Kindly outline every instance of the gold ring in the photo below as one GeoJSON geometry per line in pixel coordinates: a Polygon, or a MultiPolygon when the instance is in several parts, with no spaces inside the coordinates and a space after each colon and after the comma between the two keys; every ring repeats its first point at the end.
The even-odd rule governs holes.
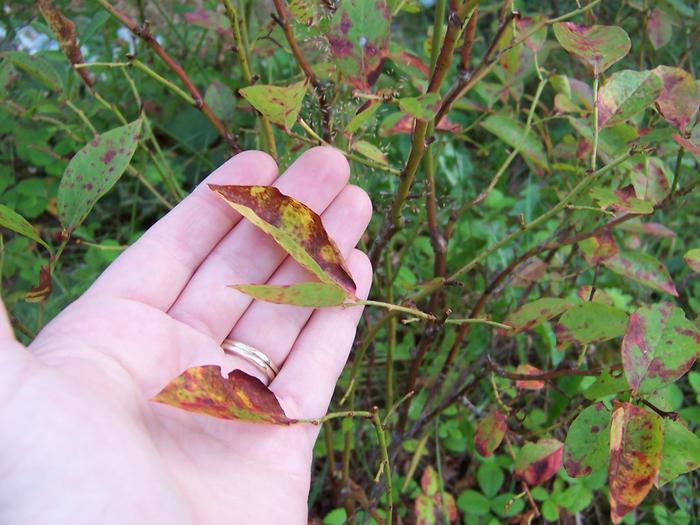
{"type": "Polygon", "coordinates": [[[266,354],[255,348],[242,342],[231,339],[225,339],[221,345],[224,352],[229,355],[240,357],[248,361],[265,374],[271,383],[279,372],[278,368],[266,354]]]}

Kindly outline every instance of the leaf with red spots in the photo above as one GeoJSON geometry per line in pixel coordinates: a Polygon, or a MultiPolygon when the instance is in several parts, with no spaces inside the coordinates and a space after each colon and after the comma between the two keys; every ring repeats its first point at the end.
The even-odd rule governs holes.
{"type": "Polygon", "coordinates": [[[689,139],[686,139],[677,134],[672,135],[672,137],[675,142],[688,151],[694,155],[700,158],[700,142],[695,142],[689,139]]]}
{"type": "Polygon", "coordinates": [[[239,89],[239,93],[257,110],[271,121],[287,131],[291,130],[299,114],[307,87],[307,81],[302,81],[286,86],[279,86],[258,84],[239,89]]]}
{"type": "Polygon", "coordinates": [[[304,306],[326,306],[342,304],[345,300],[354,298],[355,284],[336,245],[326,232],[319,216],[312,210],[299,201],[284,195],[276,187],[260,186],[228,186],[210,185],[211,189],[236,211],[273,238],[295,260],[319,279],[320,283],[305,283],[288,286],[256,285],[233,285],[236,289],[260,299],[304,306]]]}
{"type": "Polygon", "coordinates": [[[425,468],[421,477],[421,485],[422,493],[418,495],[414,503],[414,507],[416,516],[416,525],[434,525],[438,523],[442,523],[444,518],[450,523],[454,522],[458,519],[457,510],[454,498],[450,493],[443,491],[444,498],[441,498],[440,486],[437,471],[430,465],[425,468]]]}
{"type": "Polygon", "coordinates": [[[207,365],[188,369],[172,381],[152,399],[154,401],[192,412],[229,420],[241,420],[256,423],[269,423],[281,425],[288,425],[295,422],[287,417],[274,394],[258,379],[240,370],[232,370],[225,379],[221,374],[221,367],[214,365],[207,365]]]}
{"type": "Polygon", "coordinates": [[[48,249],[50,248],[45,241],[40,237],[34,226],[18,213],[12,209],[0,203],[0,227],[4,227],[14,232],[30,239],[42,245],[48,249]]]}
{"type": "MultiPolygon", "coordinates": [[[[413,127],[413,118],[409,115],[397,112],[386,117],[382,122],[380,129],[381,135],[388,136],[398,134],[411,134],[413,127]]],[[[456,132],[461,129],[459,125],[449,121],[447,116],[443,116],[436,127],[437,131],[456,132]]]]}
{"type": "Polygon", "coordinates": [[[629,403],[616,403],[612,416],[610,435],[610,461],[608,479],[612,523],[619,523],[623,517],[642,502],[655,482],[661,464],[663,440],[662,422],[659,416],[640,407],[629,403]]]}
{"type": "Polygon", "coordinates": [[[555,23],[553,27],[555,36],[564,49],[578,58],[592,66],[594,75],[597,76],[626,56],[630,49],[631,43],[628,35],[621,27],[597,25],[589,26],[580,25],[572,22],[555,23]]]}
{"type": "Polygon", "coordinates": [[[564,445],[563,465],[568,474],[573,477],[585,476],[607,466],[609,458],[609,435],[611,415],[609,410],[601,403],[597,403],[584,409],[574,420],[569,427],[564,445]]]}
{"type": "Polygon", "coordinates": [[[474,437],[474,445],[477,452],[484,457],[489,457],[500,445],[504,437],[507,430],[507,424],[505,415],[498,410],[494,410],[478,421],[474,437]]]}
{"type": "Polygon", "coordinates": [[[614,125],[626,121],[653,104],[662,89],[662,83],[659,76],[650,71],[643,71],[623,70],[613,74],[600,89],[598,99],[598,121],[600,127],[614,125]]]}
{"type": "Polygon", "coordinates": [[[610,295],[603,290],[598,288],[594,288],[590,285],[582,285],[577,291],[577,295],[581,300],[586,302],[591,301],[613,306],[614,302],[610,295]],[[591,293],[593,293],[592,298],[591,293]]]}
{"type": "Polygon", "coordinates": [[[663,264],[655,258],[647,254],[635,252],[619,252],[618,254],[603,261],[603,264],[612,271],[653,289],[661,291],[677,297],[678,293],[672,280],[668,272],[663,264]]]}
{"type": "Polygon", "coordinates": [[[579,242],[579,246],[584,254],[586,261],[589,265],[596,265],[617,253],[618,249],[613,236],[609,229],[602,233],[579,242]]]}
{"type": "Polygon", "coordinates": [[[615,190],[610,188],[596,187],[590,190],[590,196],[604,209],[611,208],[616,213],[652,214],[654,210],[653,203],[636,198],[634,187],[629,185],[615,190]]]}
{"type": "Polygon", "coordinates": [[[562,465],[563,448],[564,446],[559,440],[548,438],[550,439],[542,439],[535,443],[527,442],[520,450],[515,459],[515,477],[524,481],[530,486],[542,484],[557,474],[562,465]]]}
{"type": "MultiPolygon", "coordinates": [[[[74,23],[60,12],[53,4],[50,0],[39,0],[38,4],[41,12],[48,25],[54,33],[61,48],[71,64],[74,66],[84,62],[80,48],[77,41],[76,27],[74,23]]],[[[87,85],[92,87],[93,82],[86,68],[76,69],[76,71],[87,85]]]]}
{"type": "Polygon", "coordinates": [[[562,350],[572,344],[580,345],[600,343],[624,335],[628,317],[624,311],[601,303],[593,302],[586,302],[567,311],[561,318],[555,328],[555,332],[557,339],[557,350],[562,350]]]}
{"type": "Polygon", "coordinates": [[[126,170],[137,147],[142,123],[140,118],[132,123],[116,128],[97,136],[79,151],[71,160],[65,170],[59,186],[57,200],[58,216],[65,231],[70,233],[83,222],[97,201],[110,190],[126,170]]]}
{"type": "Polygon", "coordinates": [[[52,280],[51,269],[49,265],[44,265],[40,267],[39,277],[39,281],[38,285],[32,288],[25,296],[25,301],[32,303],[36,303],[44,301],[50,294],[52,290],[52,280]]]}
{"type": "Polygon", "coordinates": [[[694,119],[700,104],[700,94],[697,82],[691,74],[680,68],[661,65],[652,70],[662,81],[663,89],[656,102],[659,111],[667,122],[681,131],[685,131],[694,119]]]}
{"type": "MultiPolygon", "coordinates": [[[[544,388],[545,384],[545,380],[535,379],[531,380],[519,379],[516,382],[516,387],[520,389],[537,390],[544,388]]],[[[521,364],[516,367],[515,373],[527,375],[539,375],[543,373],[542,370],[529,364],[521,364]]]]}
{"type": "Polygon", "coordinates": [[[647,35],[653,47],[658,50],[666,45],[671,40],[672,34],[672,19],[666,11],[657,8],[652,10],[647,20],[647,35]]]}
{"type": "Polygon", "coordinates": [[[694,249],[687,251],[683,258],[687,265],[696,273],[700,273],[700,249],[694,249]]]}
{"type": "Polygon", "coordinates": [[[428,93],[417,97],[407,97],[399,99],[399,106],[401,111],[411,116],[416,119],[426,121],[433,119],[438,111],[440,104],[440,95],[437,93],[428,93]]]}
{"type": "Polygon", "coordinates": [[[541,298],[525,304],[507,317],[503,322],[513,328],[508,334],[513,335],[532,328],[561,314],[573,306],[571,302],[565,299],[557,298],[541,298]]]}
{"type": "Polygon", "coordinates": [[[635,393],[647,393],[652,392],[674,382],[689,370],[700,353],[700,333],[692,322],[685,317],[683,310],[669,303],[665,302],[659,304],[642,306],[631,315],[622,344],[621,352],[625,373],[629,384],[635,393]]]}
{"type": "Polygon", "coordinates": [[[650,202],[655,205],[663,201],[670,191],[672,175],[664,162],[656,157],[646,157],[645,159],[633,165],[630,174],[631,181],[635,191],[637,198],[650,202]]]}
{"type": "Polygon", "coordinates": [[[664,430],[662,461],[656,486],[660,487],[673,480],[678,476],[692,471],[700,467],[700,438],[689,429],[683,421],[666,418],[663,422],[663,432],[664,430]]]}
{"type": "Polygon", "coordinates": [[[344,0],[338,7],[331,21],[328,36],[331,51],[340,74],[349,84],[358,89],[366,91],[375,83],[380,73],[384,60],[387,56],[390,37],[391,14],[385,2],[380,0],[344,0]]]}

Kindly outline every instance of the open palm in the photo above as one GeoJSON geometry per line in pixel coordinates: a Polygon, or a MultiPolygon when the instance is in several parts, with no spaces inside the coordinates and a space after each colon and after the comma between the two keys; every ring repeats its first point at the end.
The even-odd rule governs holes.
{"type": "MultiPolygon", "coordinates": [[[[27,349],[15,341],[6,318],[0,324],[0,524],[114,523],[127,524],[228,523],[306,523],[312,449],[319,429],[309,426],[283,427],[217,420],[148,401],[187,367],[218,363],[225,373],[236,367],[263,378],[248,362],[223,353],[219,345],[228,336],[263,350],[282,370],[270,387],[290,417],[317,417],[324,413],[353,341],[361,308],[317,310],[256,302],[225,285],[243,283],[287,284],[313,279],[268,237],[239,216],[203,184],[115,261],[88,291],[51,322],[27,349]]],[[[271,184],[320,213],[327,231],[346,257],[361,298],[366,297],[371,281],[371,267],[366,257],[354,247],[371,217],[371,204],[362,189],[347,184],[349,169],[346,160],[332,148],[315,148],[305,153],[278,179],[275,162],[262,152],[245,152],[231,159],[204,181],[222,184],[271,184]]]]}

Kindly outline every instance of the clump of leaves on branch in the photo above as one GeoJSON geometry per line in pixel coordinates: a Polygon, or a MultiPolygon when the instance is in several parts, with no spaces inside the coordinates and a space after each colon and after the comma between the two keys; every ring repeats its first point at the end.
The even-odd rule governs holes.
{"type": "Polygon", "coordinates": [[[16,331],[26,339],[84,289],[115,256],[225,158],[244,148],[265,149],[284,167],[306,147],[331,144],[348,157],[354,180],[371,194],[376,214],[363,243],[375,267],[371,299],[359,300],[342,256],[312,209],[270,187],[212,185],[211,190],[273,239],[310,274],[309,281],[288,286],[225,283],[259,300],[318,308],[366,305],[357,341],[330,413],[319,419],[289,419],[272,392],[258,380],[238,370],[224,378],[216,365],[186,369],[153,400],[214,417],[284,425],[322,425],[310,502],[312,520],[325,523],[463,523],[602,522],[607,512],[614,523],[694,523],[699,517],[697,468],[700,464],[700,373],[692,369],[700,351],[700,246],[696,240],[700,149],[697,71],[698,7],[682,2],[643,2],[634,0],[538,3],[470,0],[206,1],[193,5],[173,1],[76,3],[42,0],[38,8],[11,1],[3,12],[0,51],[0,214],[3,290],[16,331]]]}

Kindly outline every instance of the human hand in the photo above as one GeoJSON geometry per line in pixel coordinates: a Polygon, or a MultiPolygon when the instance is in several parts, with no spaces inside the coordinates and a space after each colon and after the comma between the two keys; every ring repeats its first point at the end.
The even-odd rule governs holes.
{"type": "Polygon", "coordinates": [[[163,523],[305,524],[313,446],[319,429],[308,425],[279,426],[223,421],[148,401],[170,381],[190,366],[219,364],[224,374],[237,367],[264,380],[264,375],[246,361],[223,353],[219,345],[228,336],[263,350],[282,370],[270,386],[289,417],[315,418],[324,414],[353,342],[361,307],[314,309],[257,302],[225,285],[243,283],[287,284],[313,279],[266,235],[246,221],[207,188],[206,183],[273,185],[321,214],[325,228],[345,256],[360,298],[366,298],[371,281],[371,267],[366,256],[354,248],[371,217],[371,203],[363,190],[347,184],[349,166],[341,154],[329,147],[308,150],[278,180],[276,163],[263,152],[243,152],[227,162],[118,258],[86,293],[47,325],[27,349],[15,341],[6,315],[0,321],[0,524],[163,523]]]}

